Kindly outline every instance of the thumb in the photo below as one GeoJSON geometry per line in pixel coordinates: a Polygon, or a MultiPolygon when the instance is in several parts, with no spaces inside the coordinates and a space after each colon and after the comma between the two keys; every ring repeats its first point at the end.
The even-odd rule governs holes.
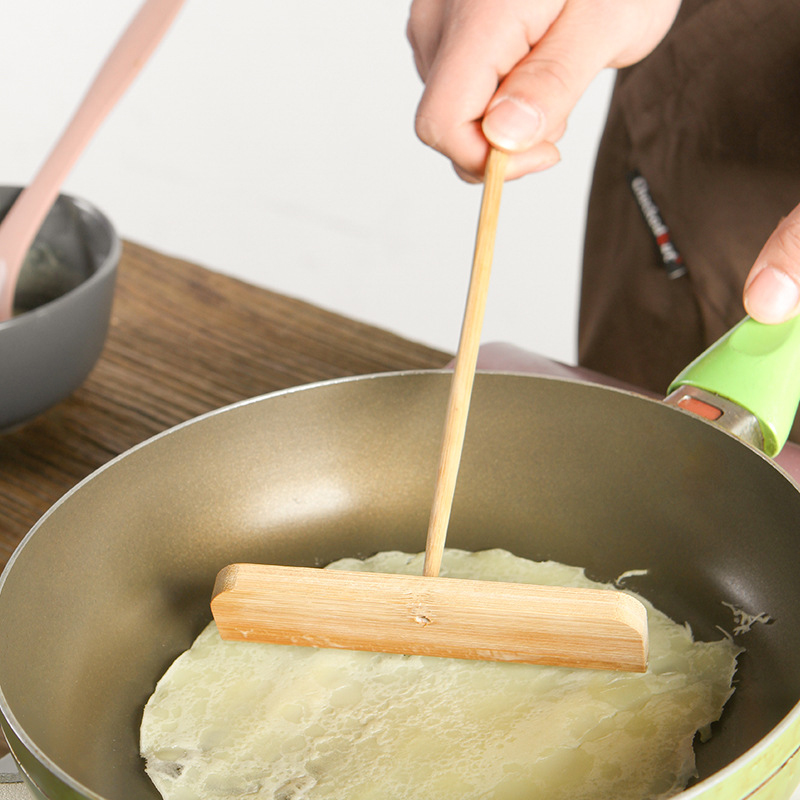
{"type": "Polygon", "coordinates": [[[510,152],[522,152],[542,141],[556,142],[564,132],[568,116],[581,96],[597,74],[611,62],[618,45],[619,27],[599,36],[598,29],[605,23],[595,19],[598,10],[592,5],[565,4],[560,14],[544,34],[503,80],[488,107],[482,125],[484,135],[495,146],[510,152]]]}
{"type": "Polygon", "coordinates": [[[675,0],[650,0],[644,3],[599,3],[594,0],[564,2],[561,12],[542,36],[533,44],[529,53],[515,65],[502,82],[489,105],[482,124],[484,136],[495,146],[513,153],[523,152],[541,141],[556,142],[565,130],[568,116],[581,96],[598,74],[607,67],[624,67],[636,62],[652,51],[671,26],[679,5],[675,0]]]}
{"type": "Polygon", "coordinates": [[[800,310],[800,205],[791,214],[782,220],[761,251],[745,283],[744,298],[745,309],[750,316],[763,323],[779,323],[794,317],[800,310]]]}
{"type": "Polygon", "coordinates": [[[558,40],[553,41],[554,31],[544,39],[506,76],[488,107],[482,122],[483,135],[495,146],[510,152],[523,152],[543,141],[555,142],[563,135],[568,117],[580,97],[594,78],[605,66],[605,60],[597,52],[578,47],[561,49],[558,40]]]}

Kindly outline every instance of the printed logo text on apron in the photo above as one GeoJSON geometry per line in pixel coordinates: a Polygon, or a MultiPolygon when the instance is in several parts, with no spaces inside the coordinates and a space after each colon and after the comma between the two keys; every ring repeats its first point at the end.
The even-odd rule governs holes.
{"type": "Polygon", "coordinates": [[[668,228],[661,216],[660,210],[653,200],[647,181],[639,172],[634,171],[629,174],[628,178],[632,192],[645,221],[653,236],[661,258],[662,263],[670,279],[676,279],[686,274],[687,270],[682,257],[675,246],[668,228]]]}

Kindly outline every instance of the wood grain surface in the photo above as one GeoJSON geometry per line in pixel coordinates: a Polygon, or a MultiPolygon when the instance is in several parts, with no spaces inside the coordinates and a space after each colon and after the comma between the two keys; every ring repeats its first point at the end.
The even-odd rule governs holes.
{"type": "Polygon", "coordinates": [[[522,584],[514,582],[261,564],[235,563],[223,568],[217,576],[210,605],[221,639],[401,654],[553,665],[574,668],[604,669],[646,672],[649,646],[647,610],[640,600],[626,593],[604,589],[522,584]]]}
{"type": "MultiPolygon", "coordinates": [[[[239,400],[314,381],[394,370],[439,368],[451,361],[451,355],[404,339],[393,334],[132,243],[124,243],[108,341],[99,362],[84,384],[70,397],[40,417],[12,432],[0,435],[0,568],[4,567],[19,542],[35,522],[65,492],[108,460],[147,438],[178,423],[239,400]]],[[[7,752],[0,736],[0,755],[7,752]]]]}

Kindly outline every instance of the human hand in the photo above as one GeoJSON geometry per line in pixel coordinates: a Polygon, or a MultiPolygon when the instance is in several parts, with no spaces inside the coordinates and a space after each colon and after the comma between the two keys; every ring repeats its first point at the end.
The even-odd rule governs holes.
{"type": "Polygon", "coordinates": [[[426,86],[417,111],[416,130],[421,140],[450,158],[457,172],[466,180],[480,180],[490,143],[513,154],[509,160],[507,178],[514,178],[552,166],[561,158],[555,144],[563,135],[570,112],[591,81],[606,67],[618,68],[631,65],[650,53],[670,29],[681,0],[413,0],[407,30],[418,70],[426,86]]]}
{"type": "Polygon", "coordinates": [[[794,317],[800,310],[800,205],[782,220],[761,251],[745,282],[744,303],[747,313],[756,320],[765,323],[779,323],[794,317]]]}

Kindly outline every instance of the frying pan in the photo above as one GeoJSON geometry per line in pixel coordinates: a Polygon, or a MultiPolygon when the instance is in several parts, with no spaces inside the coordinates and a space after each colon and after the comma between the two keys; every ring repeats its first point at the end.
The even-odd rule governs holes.
{"type": "MultiPolygon", "coordinates": [[[[144,704],[165,669],[210,620],[209,597],[217,570],[234,561],[311,565],[392,548],[417,552],[423,548],[451,374],[445,371],[393,373],[315,384],[243,402],[185,423],[130,450],[90,476],[50,509],[19,545],[0,580],[0,712],[8,743],[37,798],[157,798],[138,755],[138,729],[144,704]]],[[[765,453],[683,408],[626,391],[561,379],[502,373],[478,373],[448,536],[448,545],[473,550],[501,546],[520,556],[583,565],[591,578],[609,582],[627,570],[648,570],[626,583],[706,640],[733,629],[732,607],[773,619],[737,637],[747,651],[740,657],[736,690],[709,742],[696,746],[700,778],[680,798],[787,798],[800,779],[800,669],[796,668],[800,645],[800,490],[765,453]]]]}

